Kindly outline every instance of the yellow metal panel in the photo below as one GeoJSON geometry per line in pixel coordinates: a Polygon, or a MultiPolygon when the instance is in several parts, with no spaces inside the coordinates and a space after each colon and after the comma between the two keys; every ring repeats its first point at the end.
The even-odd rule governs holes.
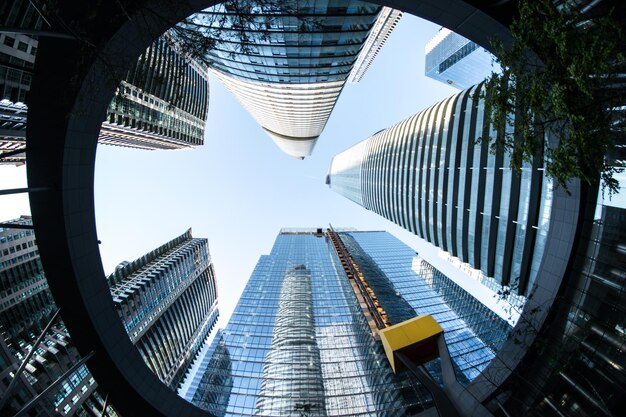
{"type": "Polygon", "coordinates": [[[443,330],[431,315],[422,315],[384,329],[379,330],[379,334],[387,357],[391,365],[392,369],[396,372],[396,365],[394,359],[394,352],[419,344],[440,334],[443,330]]]}

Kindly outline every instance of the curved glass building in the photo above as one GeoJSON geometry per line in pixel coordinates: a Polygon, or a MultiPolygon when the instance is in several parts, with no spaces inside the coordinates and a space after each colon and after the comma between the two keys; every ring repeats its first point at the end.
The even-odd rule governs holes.
{"type": "Polygon", "coordinates": [[[311,154],[317,139],[322,132],[345,82],[354,70],[351,80],[357,81],[362,77],[402,14],[398,11],[355,0],[297,0],[282,2],[277,6],[240,0],[232,0],[193,16],[179,26],[179,32],[194,37],[196,33],[204,33],[209,39],[217,39],[215,46],[207,55],[206,59],[214,73],[235,96],[283,152],[300,159],[311,154]]]}
{"type": "Polygon", "coordinates": [[[532,288],[542,257],[548,230],[553,191],[552,183],[545,177],[541,160],[524,164],[519,175],[510,168],[509,156],[503,152],[491,152],[487,143],[480,138],[495,137],[496,133],[485,117],[484,102],[479,84],[430,107],[399,123],[378,133],[334,157],[327,180],[330,188],[360,205],[392,221],[482,272],[483,282],[495,290],[504,286],[511,287],[518,295],[528,295],[532,288]]]}
{"type": "Polygon", "coordinates": [[[222,331],[219,339],[213,342],[196,376],[184,398],[219,416],[287,415],[336,416],[410,416],[432,405],[430,396],[421,385],[406,379],[397,379],[388,365],[381,344],[375,340],[341,264],[326,234],[315,229],[283,229],[277,238],[271,253],[261,257],[226,328],[222,331]],[[225,373],[228,369],[233,386],[219,386],[213,381],[226,380],[225,373]],[[214,366],[223,363],[224,368],[214,366]]]}
{"type": "Polygon", "coordinates": [[[308,416],[326,416],[325,408],[323,376],[321,370],[320,352],[315,337],[315,324],[310,271],[303,265],[297,265],[286,272],[282,286],[270,350],[266,358],[255,415],[264,416],[291,416],[295,410],[309,410],[308,416]]]}

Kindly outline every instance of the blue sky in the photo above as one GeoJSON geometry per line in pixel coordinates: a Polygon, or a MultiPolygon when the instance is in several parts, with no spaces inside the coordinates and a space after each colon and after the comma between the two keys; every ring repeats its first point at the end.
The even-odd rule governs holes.
{"type": "Polygon", "coordinates": [[[209,112],[204,145],[192,151],[135,151],[130,149],[100,146],[98,150],[96,173],[96,205],[98,229],[105,271],[110,271],[122,260],[132,260],[192,226],[194,237],[208,237],[217,277],[220,308],[223,318],[228,317],[260,255],[268,253],[281,227],[325,227],[329,224],[366,229],[389,230],[406,241],[414,236],[331,191],[324,182],[331,159],[334,155],[373,134],[456,92],[448,86],[424,77],[424,45],[437,31],[439,26],[405,15],[361,83],[346,85],[311,157],[300,161],[283,154],[217,79],[211,78],[209,112]]]}
{"type": "MultiPolygon", "coordinates": [[[[211,79],[209,112],[204,146],[190,151],[145,151],[107,146],[98,147],[95,186],[97,224],[103,265],[108,274],[122,260],[133,260],[192,227],[194,237],[207,237],[217,276],[221,317],[218,327],[223,327],[260,255],[268,253],[281,227],[325,227],[329,224],[366,230],[387,230],[424,255],[429,262],[437,264],[441,257],[431,246],[390,222],[360,207],[330,190],[324,181],[332,157],[352,145],[457,92],[454,88],[424,77],[424,49],[426,42],[436,34],[438,26],[410,15],[405,15],[360,83],[346,85],[311,157],[300,161],[283,154],[272,142],[257,124],[215,78],[211,79]]],[[[29,212],[27,198],[23,196],[4,196],[0,210],[0,219],[10,219],[29,212]]],[[[25,167],[0,167],[0,186],[7,188],[25,186],[25,167]]]]}
{"type": "Polygon", "coordinates": [[[103,262],[107,272],[123,259],[132,260],[192,226],[194,236],[208,238],[218,281],[220,311],[224,319],[229,316],[260,255],[268,253],[281,227],[325,227],[329,224],[364,229],[388,230],[403,240],[415,241],[415,237],[389,222],[334,193],[324,183],[329,164],[334,155],[377,132],[456,92],[453,88],[424,77],[424,46],[440,27],[409,15],[405,15],[362,81],[357,84],[346,84],[312,156],[300,161],[283,154],[233,97],[214,77],[210,81],[209,113],[204,145],[192,151],[150,152],[103,146],[98,148],[96,171],[96,212],[103,262]]]}

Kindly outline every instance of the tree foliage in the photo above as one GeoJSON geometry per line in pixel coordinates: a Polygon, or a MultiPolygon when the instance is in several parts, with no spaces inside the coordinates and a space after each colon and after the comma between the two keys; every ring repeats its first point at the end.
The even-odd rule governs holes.
{"type": "Polygon", "coordinates": [[[614,148],[615,138],[624,133],[624,110],[626,79],[623,74],[626,68],[623,52],[624,43],[622,30],[612,10],[603,9],[600,17],[580,9],[569,2],[557,7],[553,0],[520,0],[519,5],[519,17],[511,24],[512,45],[505,46],[501,41],[493,41],[494,52],[503,71],[493,74],[487,81],[484,95],[487,113],[499,134],[489,139],[492,149],[503,149],[511,154],[511,166],[519,171],[525,161],[530,162],[534,158],[543,158],[546,174],[566,190],[569,179],[577,178],[591,184],[600,178],[610,194],[618,191],[619,183],[614,177],[622,168],[608,157],[614,148]]]}
{"type": "Polygon", "coordinates": [[[313,28],[321,25],[321,17],[316,18],[304,12],[307,4],[293,0],[228,0],[223,3],[190,16],[173,27],[170,32],[176,41],[188,55],[211,66],[212,62],[212,51],[219,49],[228,54],[232,58],[237,54],[250,55],[256,53],[255,45],[260,42],[264,43],[270,41],[271,33],[277,31],[278,26],[282,24],[285,15],[293,18],[301,30],[313,28]]]}

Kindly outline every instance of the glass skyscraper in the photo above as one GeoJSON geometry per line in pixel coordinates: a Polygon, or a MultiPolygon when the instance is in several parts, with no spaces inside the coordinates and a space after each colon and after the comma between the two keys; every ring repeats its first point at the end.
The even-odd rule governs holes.
{"type": "Polygon", "coordinates": [[[497,70],[497,66],[492,65],[494,56],[482,47],[477,44],[446,28],[441,28],[437,34],[428,42],[425,48],[425,75],[459,89],[466,89],[485,80],[492,72],[497,70]]]}
{"type": "Polygon", "coordinates": [[[504,388],[513,392],[512,403],[516,405],[514,416],[533,416],[616,415],[623,414],[626,391],[626,358],[624,354],[626,347],[626,266],[626,199],[615,196],[611,199],[605,199],[599,192],[594,215],[586,219],[573,267],[563,297],[549,326],[540,349],[541,354],[530,355],[516,377],[511,379],[504,388]]]}
{"type": "Polygon", "coordinates": [[[206,58],[215,74],[235,96],[262,127],[281,150],[293,157],[300,158],[310,155],[316,142],[324,127],[347,78],[354,72],[353,81],[359,80],[401,16],[400,12],[356,0],[298,0],[282,2],[275,6],[243,0],[233,0],[216,6],[196,15],[179,25],[178,31],[193,38],[198,33],[205,33],[208,38],[217,38],[216,47],[209,51],[206,58]]]}
{"type": "Polygon", "coordinates": [[[482,83],[430,107],[350,148],[334,157],[327,180],[330,188],[360,205],[375,212],[435,245],[481,272],[482,282],[495,291],[507,285],[518,295],[527,296],[532,289],[542,257],[548,230],[553,191],[551,182],[544,174],[541,160],[525,163],[519,175],[511,169],[509,155],[501,151],[491,153],[488,143],[478,139],[496,135],[494,128],[487,122],[484,112],[484,100],[481,96],[482,83]]]}
{"type": "Polygon", "coordinates": [[[150,150],[162,149],[166,150],[181,149],[188,149],[204,144],[204,133],[207,116],[209,96],[208,69],[201,61],[195,60],[181,52],[176,40],[167,32],[151,45],[138,59],[119,86],[110,105],[99,136],[99,143],[150,150]]]}
{"type": "Polygon", "coordinates": [[[152,371],[166,384],[173,389],[177,389],[218,318],[217,293],[213,266],[208,250],[208,241],[203,238],[193,238],[190,230],[132,262],[122,262],[108,278],[115,307],[131,339],[152,371]]]}
{"type": "MultiPolygon", "coordinates": [[[[429,392],[407,374],[394,375],[385,357],[375,329],[371,325],[327,232],[320,229],[283,229],[279,235],[270,254],[261,257],[226,328],[217,335],[182,394],[186,399],[218,416],[297,416],[411,416],[433,405],[429,392]]],[[[426,267],[411,249],[385,232],[343,232],[337,233],[365,275],[393,321],[400,321],[421,314],[432,314],[444,328],[459,379],[469,381],[489,362],[509,330],[506,322],[481,306],[479,302],[448,282],[446,277],[426,267]]]]}
{"type": "Polygon", "coordinates": [[[474,379],[491,360],[506,338],[511,328],[507,322],[450,279],[425,261],[413,250],[386,232],[353,232],[339,234],[343,243],[367,279],[370,286],[385,309],[392,324],[397,324],[419,315],[431,314],[443,329],[446,341],[459,381],[468,382],[474,379]]]}

